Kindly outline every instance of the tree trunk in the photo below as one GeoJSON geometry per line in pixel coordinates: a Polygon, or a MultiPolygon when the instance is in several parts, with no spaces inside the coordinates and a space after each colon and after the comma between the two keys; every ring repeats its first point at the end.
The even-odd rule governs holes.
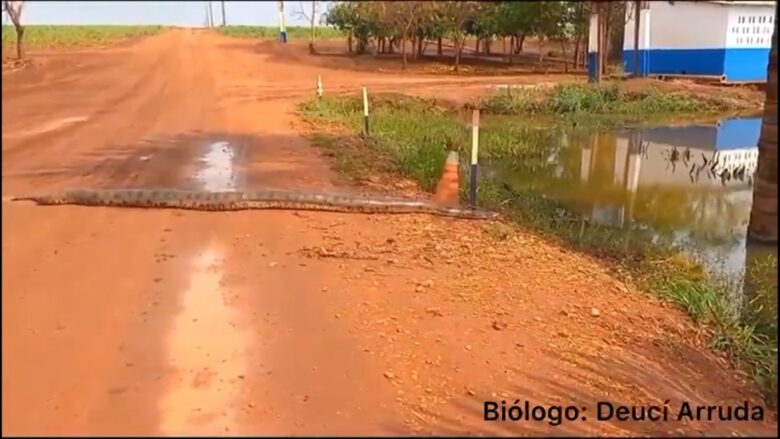
{"type": "Polygon", "coordinates": [[[502,37],[502,55],[506,55],[506,37],[502,37]]]}
{"type": "Polygon", "coordinates": [[[17,53],[17,57],[20,61],[24,56],[23,41],[23,37],[25,29],[22,25],[15,25],[16,35],[17,39],[16,44],[17,53]]]}
{"type": "Polygon", "coordinates": [[[406,35],[403,35],[401,39],[402,60],[402,70],[406,70],[407,66],[407,62],[406,43],[406,39],[407,39],[406,35]]]}
{"type": "Polygon", "coordinates": [[[634,52],[633,56],[634,68],[634,76],[636,77],[640,76],[639,59],[639,39],[640,26],[641,6],[641,0],[636,0],[634,3],[635,10],[634,41],[634,52]]]}
{"type": "Polygon", "coordinates": [[[486,56],[487,55],[491,55],[491,47],[492,39],[489,35],[487,38],[486,36],[483,44],[486,56]]]}
{"type": "Polygon", "coordinates": [[[509,64],[512,65],[513,63],[513,56],[515,52],[515,37],[513,34],[510,38],[509,58],[509,64]]]}
{"type": "Polygon", "coordinates": [[[442,37],[438,37],[437,42],[437,54],[438,56],[442,56],[443,55],[442,42],[442,37]]]}
{"type": "Polygon", "coordinates": [[[609,17],[608,10],[609,6],[605,4],[603,7],[604,11],[603,44],[604,50],[601,56],[602,60],[600,64],[602,67],[602,75],[606,75],[608,73],[607,66],[609,62],[609,55],[611,47],[610,28],[609,17]]]}
{"type": "Polygon", "coordinates": [[[463,42],[461,41],[459,42],[457,36],[454,42],[455,48],[455,60],[454,71],[458,73],[459,67],[460,56],[461,54],[463,42]]]}
{"type": "Polygon", "coordinates": [[[223,0],[221,2],[222,21],[222,26],[225,27],[226,25],[226,16],[225,1],[223,0]]]}
{"type": "Polygon", "coordinates": [[[603,76],[604,70],[604,48],[605,44],[604,43],[604,3],[597,3],[596,6],[598,8],[597,19],[597,40],[596,45],[598,53],[596,55],[596,65],[596,82],[600,82],[603,76]]]}
{"type": "Polygon", "coordinates": [[[475,43],[475,55],[477,55],[479,54],[480,44],[480,39],[481,38],[477,37],[475,43]]]}
{"type": "Polygon", "coordinates": [[[314,55],[315,51],[314,43],[315,39],[315,1],[312,1],[312,7],[310,21],[310,26],[311,30],[310,30],[309,53],[314,55]]]}
{"type": "Polygon", "coordinates": [[[524,41],[526,37],[526,35],[520,35],[520,36],[517,42],[515,50],[515,54],[519,54],[523,49],[524,41]]]}
{"type": "Polygon", "coordinates": [[[539,54],[538,61],[539,67],[541,67],[543,62],[544,52],[544,38],[539,38],[539,43],[538,41],[539,46],[538,51],[539,49],[539,54]]]}
{"type": "Polygon", "coordinates": [[[422,35],[418,35],[417,46],[417,51],[418,57],[421,57],[423,53],[423,48],[424,36],[422,35]]]}
{"type": "Polygon", "coordinates": [[[567,54],[566,49],[567,41],[563,41],[561,44],[562,55],[563,59],[564,69],[564,73],[568,73],[568,68],[569,64],[568,60],[566,56],[567,54]]]}
{"type": "Polygon", "coordinates": [[[777,244],[778,240],[778,210],[777,151],[778,132],[777,127],[777,62],[777,40],[778,36],[777,11],[775,11],[774,30],[769,58],[763,123],[758,144],[759,153],[753,193],[753,201],[748,232],[751,241],[777,244]]]}
{"type": "Polygon", "coordinates": [[[351,30],[348,34],[347,42],[348,44],[348,52],[351,53],[353,52],[353,40],[352,33],[351,30]]]}
{"type": "Polygon", "coordinates": [[[388,48],[389,54],[394,54],[395,52],[395,44],[396,40],[395,38],[391,38],[389,42],[388,48]]]}
{"type": "Polygon", "coordinates": [[[574,68],[577,69],[579,68],[579,58],[580,48],[582,36],[578,34],[575,40],[575,45],[573,57],[574,63],[574,68]]]}

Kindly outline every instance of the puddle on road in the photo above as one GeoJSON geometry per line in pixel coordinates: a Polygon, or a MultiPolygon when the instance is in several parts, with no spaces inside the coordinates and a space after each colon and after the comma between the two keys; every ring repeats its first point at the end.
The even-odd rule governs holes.
{"type": "Polygon", "coordinates": [[[163,435],[228,434],[235,431],[237,410],[236,403],[240,389],[241,377],[245,376],[247,368],[245,354],[249,345],[249,333],[238,328],[235,322],[238,314],[225,301],[220,281],[222,276],[219,270],[222,263],[221,254],[216,248],[211,247],[200,255],[194,262],[188,290],[182,296],[180,309],[175,318],[173,327],[166,340],[168,359],[172,372],[171,384],[160,402],[161,420],[160,430],[163,435]]]}
{"type": "Polygon", "coordinates": [[[71,125],[88,120],[89,116],[73,116],[52,121],[33,129],[24,130],[14,133],[3,133],[3,138],[25,137],[44,133],[52,131],[71,125]]]}
{"type": "Polygon", "coordinates": [[[205,191],[231,191],[235,190],[236,182],[233,164],[234,155],[234,151],[230,143],[226,141],[220,141],[209,144],[207,153],[200,158],[202,166],[195,177],[205,191]]]}

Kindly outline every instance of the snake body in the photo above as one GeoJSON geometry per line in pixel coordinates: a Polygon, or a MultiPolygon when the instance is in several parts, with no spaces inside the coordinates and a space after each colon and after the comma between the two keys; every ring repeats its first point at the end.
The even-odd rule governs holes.
{"type": "Polygon", "coordinates": [[[150,208],[165,208],[210,211],[226,211],[264,209],[311,210],[351,213],[407,214],[420,213],[449,217],[469,219],[492,219],[497,217],[496,212],[464,208],[444,206],[430,201],[399,198],[373,197],[318,193],[294,192],[275,190],[211,192],[178,190],[129,189],[77,189],[58,193],[36,196],[13,197],[13,200],[29,200],[41,205],[70,205],[150,208]]]}

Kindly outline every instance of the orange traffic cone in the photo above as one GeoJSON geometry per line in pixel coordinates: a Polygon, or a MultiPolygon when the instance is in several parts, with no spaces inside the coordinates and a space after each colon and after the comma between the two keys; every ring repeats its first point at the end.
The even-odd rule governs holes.
{"type": "Polygon", "coordinates": [[[434,200],[439,203],[444,205],[455,206],[459,204],[459,159],[457,151],[451,151],[446,160],[442,176],[437,185],[434,200]]]}

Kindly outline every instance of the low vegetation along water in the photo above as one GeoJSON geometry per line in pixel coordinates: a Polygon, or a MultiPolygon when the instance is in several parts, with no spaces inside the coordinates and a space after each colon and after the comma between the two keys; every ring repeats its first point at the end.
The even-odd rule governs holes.
{"type": "MultiPolygon", "coordinates": [[[[659,92],[624,94],[615,87],[573,86],[563,86],[541,93],[497,94],[482,102],[483,117],[480,138],[479,204],[500,211],[516,223],[531,227],[567,245],[608,259],[618,275],[637,283],[647,291],[672,300],[712,332],[712,345],[752,374],[772,402],[777,393],[777,249],[749,246],[746,237],[761,120],[753,116],[712,117],[734,109],[721,102],[659,92]]],[[[357,178],[368,173],[392,173],[414,178],[424,190],[433,190],[448,150],[459,150],[465,162],[470,149],[469,111],[437,106],[435,102],[400,96],[376,96],[371,99],[372,131],[356,148],[354,140],[362,126],[362,103],[358,97],[324,98],[303,104],[300,111],[310,121],[343,128],[313,135],[314,143],[330,151],[338,171],[357,178]]],[[[463,167],[461,181],[467,182],[468,165],[463,167]]],[[[462,187],[464,201],[468,187],[462,187]]]]}

